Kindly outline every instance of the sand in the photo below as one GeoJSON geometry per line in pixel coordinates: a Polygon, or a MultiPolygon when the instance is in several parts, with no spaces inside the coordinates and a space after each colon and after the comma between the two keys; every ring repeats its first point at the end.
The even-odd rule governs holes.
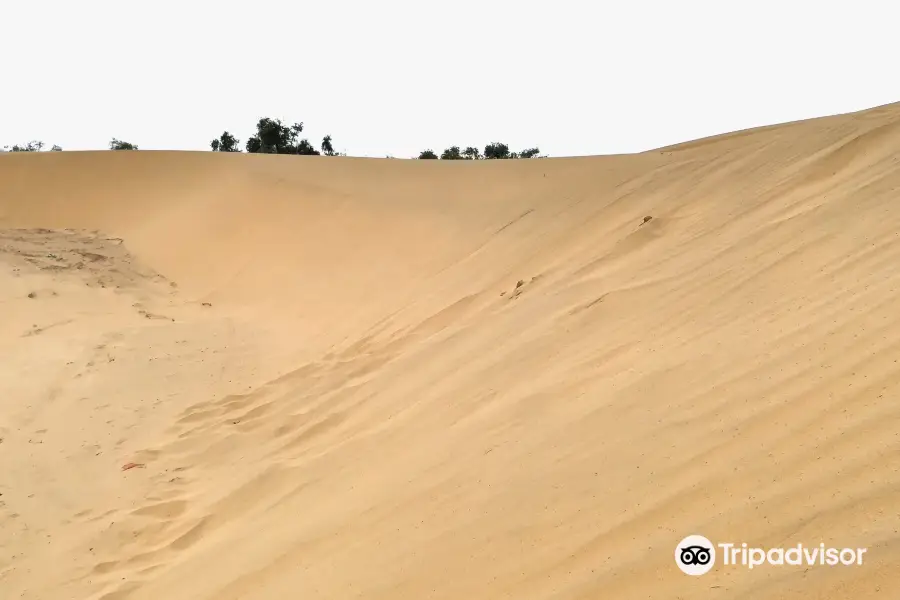
{"type": "Polygon", "coordinates": [[[3,155],[0,165],[0,598],[41,600],[456,599],[900,598],[900,207],[900,104],[872,110],[726,135],[635,155],[519,161],[449,162],[171,152],[75,152],[3,155]],[[862,566],[721,568],[690,578],[674,564],[674,547],[689,533],[766,548],[827,545],[868,549],[862,566]]]}

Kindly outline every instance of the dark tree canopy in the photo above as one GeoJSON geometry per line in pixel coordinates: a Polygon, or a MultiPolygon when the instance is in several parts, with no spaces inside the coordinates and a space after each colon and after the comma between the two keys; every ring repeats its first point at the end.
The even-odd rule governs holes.
{"type": "Polygon", "coordinates": [[[128,142],[123,141],[113,138],[109,145],[110,150],[139,150],[138,146],[128,142]]]}
{"type": "Polygon", "coordinates": [[[334,150],[332,143],[332,139],[331,135],[326,135],[322,141],[321,147],[322,153],[326,156],[335,156],[336,152],[334,150]]]}
{"type": "Polygon", "coordinates": [[[463,154],[466,159],[473,160],[477,160],[482,158],[481,153],[478,148],[470,146],[464,150],[463,154]]]}
{"type": "MultiPolygon", "coordinates": [[[[307,138],[301,138],[305,126],[301,121],[289,125],[276,118],[264,117],[258,120],[255,127],[256,132],[245,141],[243,148],[249,153],[258,153],[304,155],[347,156],[335,150],[332,135],[323,136],[318,150],[307,138]]],[[[530,148],[513,153],[505,142],[491,142],[484,147],[483,152],[474,146],[468,146],[463,150],[460,146],[454,145],[443,150],[439,155],[430,148],[419,153],[417,159],[465,160],[526,159],[540,157],[539,147],[530,148]]],[[[210,141],[210,149],[214,152],[227,152],[238,153],[242,152],[241,142],[226,129],[219,137],[210,141]]],[[[16,152],[41,152],[44,148],[43,141],[32,141],[23,145],[3,146],[3,151],[16,152]]],[[[109,143],[109,150],[139,150],[138,145],[114,138],[109,143]]],[[[63,151],[59,145],[53,145],[50,151],[63,151]]]]}
{"type": "Polygon", "coordinates": [[[441,160],[461,160],[464,158],[461,153],[459,146],[453,146],[443,151],[440,157],[441,160]]]}
{"type": "Polygon", "coordinates": [[[261,118],[256,125],[257,134],[248,139],[246,146],[248,152],[279,154],[287,153],[288,147],[292,145],[292,136],[296,138],[296,132],[302,131],[302,124],[296,124],[292,127],[283,125],[279,119],[261,118]]]}
{"type": "Polygon", "coordinates": [[[40,141],[32,141],[24,145],[20,145],[16,144],[9,148],[9,152],[40,152],[44,146],[44,143],[40,141]]]}
{"type": "MultiPolygon", "coordinates": [[[[3,151],[12,152],[41,152],[46,145],[41,141],[32,141],[27,144],[21,145],[16,144],[11,147],[7,146],[3,146],[3,151]]],[[[64,150],[58,145],[54,145],[49,149],[54,152],[64,150]]]]}
{"type": "MultiPolygon", "coordinates": [[[[279,119],[264,117],[259,120],[256,125],[256,134],[247,139],[245,146],[247,153],[258,153],[308,155],[341,156],[334,149],[332,135],[325,135],[321,143],[321,151],[315,148],[309,140],[300,136],[304,129],[303,123],[295,123],[291,125],[286,125],[279,119]]],[[[239,141],[226,131],[217,139],[213,140],[210,144],[212,151],[240,152],[239,141]]]]}
{"type": "Polygon", "coordinates": [[[319,153],[307,139],[298,139],[303,130],[303,123],[295,123],[289,126],[283,124],[281,120],[264,117],[259,120],[256,126],[257,133],[246,141],[246,150],[250,153],[261,153],[307,155],[318,155],[319,153]]]}
{"type": "Polygon", "coordinates": [[[321,153],[314,148],[310,142],[306,139],[302,139],[294,146],[295,150],[294,154],[301,155],[318,155],[321,153]]]}
{"type": "Polygon", "coordinates": [[[239,140],[227,131],[224,131],[219,138],[212,140],[210,146],[213,151],[224,152],[240,152],[239,140]]]}
{"type": "MultiPolygon", "coordinates": [[[[303,122],[288,125],[276,118],[265,117],[258,120],[255,134],[248,138],[244,146],[248,153],[260,153],[306,155],[344,156],[344,154],[335,152],[332,135],[324,135],[318,150],[305,138],[300,137],[304,130],[303,122]]],[[[538,157],[541,151],[536,147],[513,153],[507,144],[500,142],[492,142],[485,146],[483,152],[475,146],[468,146],[463,150],[460,146],[454,145],[447,148],[439,155],[430,148],[419,153],[418,159],[434,160],[439,159],[444,160],[525,159],[538,157]]],[[[212,141],[210,146],[213,151],[239,152],[239,141],[226,131],[219,138],[212,141]]]]}
{"type": "MultiPolygon", "coordinates": [[[[462,152],[459,146],[452,146],[444,150],[440,156],[440,160],[477,160],[486,159],[490,160],[501,159],[524,159],[533,158],[539,156],[540,152],[537,147],[524,150],[520,152],[511,152],[507,144],[499,142],[493,142],[485,146],[483,154],[479,149],[473,146],[466,147],[462,152]]],[[[426,158],[438,158],[431,150],[426,150],[419,155],[419,159],[426,158]]]]}
{"type": "Polygon", "coordinates": [[[248,153],[257,153],[261,152],[262,145],[260,140],[257,136],[253,136],[247,140],[246,145],[246,149],[248,153]]]}
{"type": "Polygon", "coordinates": [[[498,142],[494,142],[485,146],[484,151],[484,159],[510,159],[510,152],[507,144],[498,142]]]}

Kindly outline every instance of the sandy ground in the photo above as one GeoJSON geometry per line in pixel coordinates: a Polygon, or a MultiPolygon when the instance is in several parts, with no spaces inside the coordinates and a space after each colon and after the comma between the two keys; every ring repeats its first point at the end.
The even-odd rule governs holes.
{"type": "Polygon", "coordinates": [[[66,152],[0,156],[0,598],[40,600],[435,599],[459,600],[899,598],[900,571],[900,105],[723,136],[631,156],[468,163],[162,152],[66,152]],[[677,542],[694,533],[762,548],[825,545],[868,548],[863,566],[716,567],[703,577],[684,576],[673,561],[677,542]]]}

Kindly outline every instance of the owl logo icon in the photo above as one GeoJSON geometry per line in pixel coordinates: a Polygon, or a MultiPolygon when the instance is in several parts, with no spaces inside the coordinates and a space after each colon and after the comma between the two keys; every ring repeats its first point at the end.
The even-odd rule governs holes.
{"type": "Polygon", "coordinates": [[[704,536],[698,535],[690,535],[679,542],[675,550],[675,561],[680,570],[688,575],[697,576],[707,573],[714,566],[716,557],[714,544],[704,536]]]}

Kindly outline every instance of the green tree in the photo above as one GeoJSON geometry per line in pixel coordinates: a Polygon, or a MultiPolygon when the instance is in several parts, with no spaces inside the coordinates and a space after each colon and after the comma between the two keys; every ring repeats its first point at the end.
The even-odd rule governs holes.
{"type": "Polygon", "coordinates": [[[429,149],[427,150],[422,151],[418,157],[420,159],[438,159],[438,158],[437,154],[433,151],[429,149]]]}
{"type": "Polygon", "coordinates": [[[441,155],[439,159],[446,160],[462,160],[463,158],[459,146],[452,146],[444,150],[441,155]]]}
{"type": "Polygon", "coordinates": [[[510,151],[507,144],[498,142],[494,142],[485,146],[484,151],[484,159],[507,159],[511,158],[510,151]]]}
{"type": "Polygon", "coordinates": [[[9,148],[9,152],[39,152],[44,148],[44,143],[40,141],[32,141],[24,145],[20,145],[16,144],[9,148]]]}
{"type": "Polygon", "coordinates": [[[128,142],[123,141],[113,138],[109,145],[110,150],[139,150],[138,146],[128,142]]]}
{"type": "Polygon", "coordinates": [[[262,149],[262,145],[260,139],[256,136],[251,136],[247,141],[245,146],[248,153],[260,153],[262,149]]]}
{"type": "Polygon", "coordinates": [[[464,150],[463,155],[466,159],[471,160],[478,160],[482,158],[481,154],[478,148],[470,146],[464,150]]]}
{"type": "Polygon", "coordinates": [[[507,144],[498,142],[493,142],[484,147],[484,159],[527,159],[539,156],[540,150],[536,147],[524,150],[520,152],[511,152],[507,144]]]}
{"type": "Polygon", "coordinates": [[[227,131],[224,131],[222,135],[217,139],[212,140],[210,144],[212,151],[217,152],[240,152],[239,140],[227,131]]]}
{"type": "MultiPolygon", "coordinates": [[[[38,152],[42,151],[45,145],[42,141],[33,141],[23,145],[15,145],[11,147],[4,146],[3,149],[10,152],[38,152]]],[[[55,152],[64,150],[58,145],[53,145],[49,150],[55,152]]]]}
{"type": "Polygon", "coordinates": [[[302,139],[294,145],[294,154],[301,155],[318,155],[321,153],[314,148],[310,142],[306,139],[302,139]]]}
{"type": "Polygon", "coordinates": [[[334,150],[332,142],[332,138],[330,135],[326,135],[322,141],[321,147],[322,153],[326,156],[336,156],[337,154],[334,150]]]}
{"type": "Polygon", "coordinates": [[[247,140],[246,148],[249,153],[298,154],[317,155],[319,153],[308,140],[304,139],[298,141],[299,135],[303,130],[303,123],[295,123],[289,126],[283,124],[281,120],[265,117],[258,121],[256,127],[256,134],[247,140]]]}

